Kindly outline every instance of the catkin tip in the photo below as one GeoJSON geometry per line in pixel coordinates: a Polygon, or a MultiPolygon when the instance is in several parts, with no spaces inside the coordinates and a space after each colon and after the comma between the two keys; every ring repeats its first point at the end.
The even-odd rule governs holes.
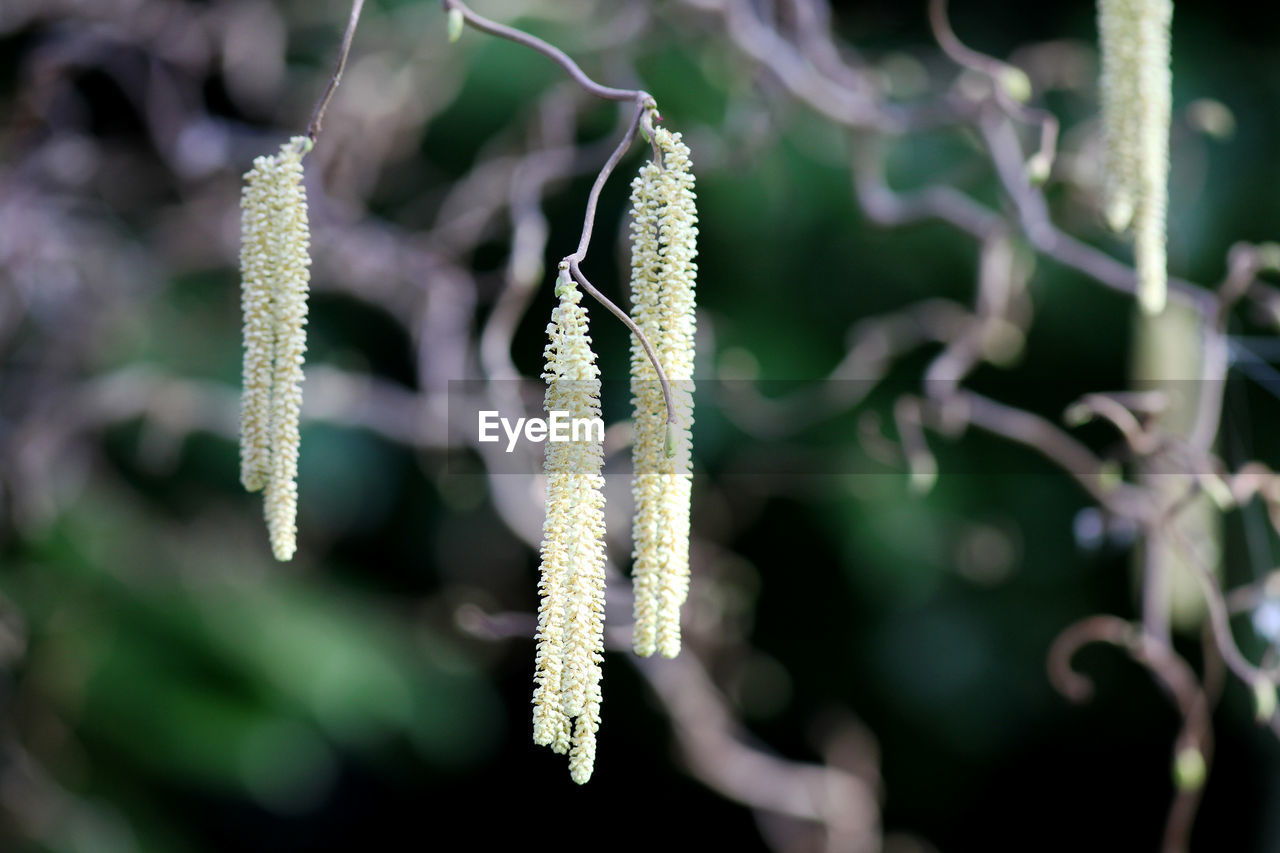
{"type": "Polygon", "coordinates": [[[1171,71],[1170,26],[1173,8],[1170,0],[1098,0],[1098,23],[1101,59],[1100,85],[1104,144],[1104,215],[1109,226],[1116,231],[1132,230],[1138,279],[1138,301],[1144,314],[1158,314],[1163,310],[1166,297],[1166,243],[1171,113],[1171,71]]]}
{"type": "Polygon", "coordinates": [[[1162,314],[1167,304],[1167,287],[1163,281],[1152,281],[1141,285],[1139,293],[1139,303],[1143,313],[1148,316],[1156,316],[1162,314]]]}

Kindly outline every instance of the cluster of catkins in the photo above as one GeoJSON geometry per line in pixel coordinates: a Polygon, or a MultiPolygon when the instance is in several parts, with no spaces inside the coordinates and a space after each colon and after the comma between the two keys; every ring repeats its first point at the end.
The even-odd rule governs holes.
{"type": "Polygon", "coordinates": [[[1171,109],[1171,64],[1170,27],[1173,8],[1171,0],[1098,0],[1098,22],[1100,39],[1102,115],[1105,139],[1106,219],[1115,231],[1132,230],[1140,307],[1148,314],[1159,314],[1165,306],[1167,284],[1166,237],[1171,109]]]}
{"type": "MultiPolygon", "coordinates": [[[[692,423],[695,302],[696,211],[689,151],[678,134],[656,127],[653,140],[661,160],[647,162],[632,184],[632,315],[664,367],[672,395],[670,412],[657,373],[638,339],[632,340],[631,369],[633,406],[635,652],[673,657],[680,651],[680,611],[689,587],[689,537],[692,463],[688,435],[692,423]]],[[[241,259],[244,354],[241,432],[241,482],[250,491],[265,490],[265,513],[272,550],[278,560],[291,560],[296,548],[297,465],[310,257],[302,158],[312,147],[308,137],[294,137],[272,157],[259,157],[244,178],[241,259]]],[[[570,756],[571,777],[581,785],[592,776],[600,715],[603,648],[605,562],[602,446],[587,436],[587,440],[545,443],[547,502],[541,556],[534,706],[534,741],[570,756]]],[[[600,378],[581,295],[565,264],[561,264],[545,356],[546,408],[576,421],[600,419],[600,378]]]]}
{"type": "MultiPolygon", "coordinates": [[[[680,611],[689,587],[689,542],[692,463],[689,444],[693,399],[696,215],[689,151],[679,135],[658,127],[653,136],[662,161],[645,163],[632,185],[632,317],[652,345],[671,385],[673,424],[656,371],[637,338],[632,343],[634,546],[634,648],[637,654],[675,656],[680,650],[680,611]]],[[[604,535],[603,454],[598,441],[546,442],[547,507],[542,544],[533,721],[533,741],[570,756],[571,779],[582,785],[593,772],[600,715],[604,612],[604,535]]],[[[546,350],[546,410],[566,412],[570,418],[600,418],[600,382],[581,293],[562,263],[555,290],[560,302],[553,311],[546,350]]]]}

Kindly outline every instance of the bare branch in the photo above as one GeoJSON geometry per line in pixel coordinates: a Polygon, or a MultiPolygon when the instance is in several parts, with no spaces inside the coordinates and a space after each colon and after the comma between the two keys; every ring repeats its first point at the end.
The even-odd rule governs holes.
{"type": "Polygon", "coordinates": [[[638,90],[620,89],[601,85],[592,80],[568,55],[558,48],[532,35],[489,19],[476,13],[459,0],[442,0],[442,6],[446,12],[454,10],[460,11],[466,23],[479,31],[520,44],[546,56],[562,67],[578,85],[591,95],[602,99],[616,101],[642,101],[648,94],[638,90]]]}
{"type": "Polygon", "coordinates": [[[326,110],[340,83],[362,9],[365,0],[354,0],[345,32],[342,40],[334,69],[324,90],[314,108],[307,127],[307,135],[313,144],[317,141],[326,110]]]}
{"type": "Polygon", "coordinates": [[[1071,660],[1080,648],[1091,643],[1104,642],[1122,649],[1135,661],[1148,669],[1170,695],[1182,720],[1182,726],[1175,742],[1174,765],[1177,791],[1168,816],[1162,853],[1180,853],[1188,848],[1191,828],[1200,799],[1212,752],[1212,728],[1208,698],[1191,667],[1163,641],[1149,634],[1142,628],[1113,616],[1098,614],[1066,628],[1054,642],[1048,656],[1049,679],[1062,694],[1074,702],[1088,701],[1092,694],[1092,682],[1071,668],[1071,660]]]}

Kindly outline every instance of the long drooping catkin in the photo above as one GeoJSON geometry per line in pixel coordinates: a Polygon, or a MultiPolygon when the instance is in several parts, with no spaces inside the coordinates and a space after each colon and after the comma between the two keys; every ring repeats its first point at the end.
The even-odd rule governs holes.
{"type": "Polygon", "coordinates": [[[1170,28],[1172,12],[1171,0],[1097,0],[1102,70],[1101,83],[1102,112],[1105,138],[1106,215],[1109,224],[1118,231],[1132,227],[1135,250],[1139,302],[1144,311],[1155,315],[1164,309],[1167,285],[1167,216],[1171,109],[1170,28]]]}
{"type": "Polygon", "coordinates": [[[284,144],[275,156],[257,158],[247,175],[241,201],[242,215],[241,271],[244,324],[244,353],[241,431],[241,481],[250,492],[265,488],[264,510],[273,552],[277,560],[290,560],[296,548],[297,459],[300,440],[299,427],[310,263],[307,206],[301,159],[312,145],[307,137],[296,137],[284,144]]]}
{"type": "Polygon", "coordinates": [[[697,219],[689,150],[679,135],[658,127],[654,136],[664,163],[646,162],[632,185],[632,317],[651,342],[671,384],[675,429],[667,430],[667,411],[657,375],[639,341],[633,338],[631,365],[633,406],[634,588],[634,650],[643,657],[657,652],[672,658],[680,651],[680,609],[687,597],[689,580],[689,536],[692,463],[689,442],[692,423],[697,219]]]}
{"type": "MultiPolygon", "coordinates": [[[[601,442],[589,435],[583,440],[545,442],[544,463],[547,485],[547,508],[543,533],[533,719],[534,741],[561,753],[569,751],[572,780],[580,784],[588,781],[593,771],[600,714],[605,580],[603,458],[601,442]]],[[[600,381],[580,292],[563,268],[556,287],[560,300],[548,328],[549,342],[545,350],[547,387],[545,401],[547,413],[561,412],[572,421],[600,419],[600,381]]]]}
{"type": "Polygon", "coordinates": [[[272,296],[274,252],[272,246],[275,236],[269,201],[270,182],[262,179],[259,164],[264,164],[267,158],[260,158],[254,169],[247,174],[242,196],[241,245],[240,258],[243,323],[243,360],[240,443],[241,482],[248,491],[259,491],[266,485],[270,472],[270,411],[276,334],[272,296]]]}

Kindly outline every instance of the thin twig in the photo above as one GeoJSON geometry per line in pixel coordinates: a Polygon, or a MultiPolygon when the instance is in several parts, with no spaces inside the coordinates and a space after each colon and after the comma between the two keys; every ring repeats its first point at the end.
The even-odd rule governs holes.
{"type": "Polygon", "coordinates": [[[589,193],[584,215],[584,221],[577,250],[572,254],[564,258],[565,261],[575,261],[580,262],[585,259],[591,240],[599,198],[604,186],[615,167],[625,154],[635,137],[640,126],[641,119],[647,109],[653,109],[653,99],[641,92],[646,100],[638,103],[632,119],[625,133],[597,176],[589,193]]]}
{"type": "Polygon", "coordinates": [[[445,12],[456,11],[462,14],[465,23],[482,32],[512,41],[549,57],[563,68],[579,86],[592,95],[606,100],[635,102],[635,113],[622,138],[597,175],[589,194],[584,215],[584,222],[577,250],[563,259],[573,277],[585,292],[617,317],[636,336],[653,366],[662,388],[667,414],[666,424],[674,425],[676,420],[670,383],[655,350],[642,330],[625,312],[593,286],[581,271],[579,264],[585,259],[591,241],[599,197],[612,172],[630,147],[643,122],[649,136],[653,138],[649,114],[656,112],[656,102],[649,93],[638,89],[620,89],[601,85],[592,80],[570,57],[558,48],[525,32],[506,26],[477,14],[459,0],[441,0],[445,12]]]}
{"type": "Polygon", "coordinates": [[[1045,179],[1056,155],[1060,123],[1055,115],[1045,110],[1029,107],[1013,96],[1009,88],[1009,74],[1017,75],[1025,81],[1025,72],[1011,64],[971,49],[960,40],[951,26],[947,16],[947,0],[929,0],[929,22],[936,40],[945,54],[959,65],[986,75],[991,81],[994,98],[1007,114],[1030,126],[1038,128],[1040,133],[1039,147],[1034,157],[1043,165],[1044,173],[1035,177],[1045,179]]]}
{"type": "Polygon", "coordinates": [[[1064,415],[1064,420],[1071,424],[1083,424],[1095,418],[1101,418],[1112,424],[1123,436],[1132,451],[1141,456],[1150,455],[1158,449],[1161,440],[1159,436],[1149,431],[1129,407],[1111,395],[1102,393],[1088,393],[1070,405],[1064,415]]]}
{"type": "Polygon", "coordinates": [[[476,13],[459,0],[442,0],[442,6],[446,12],[457,10],[463,15],[465,23],[482,32],[520,44],[548,57],[561,66],[579,86],[593,96],[612,101],[640,101],[645,94],[640,90],[621,89],[600,85],[587,76],[577,64],[560,49],[532,35],[499,23],[476,13]]]}
{"type": "Polygon", "coordinates": [[[1218,649],[1226,665],[1247,685],[1253,685],[1261,681],[1276,683],[1280,678],[1280,664],[1263,667],[1255,665],[1243,654],[1235,640],[1230,623],[1230,615],[1224,596],[1212,571],[1205,563],[1201,555],[1175,525],[1170,525],[1169,531],[1179,547],[1187,556],[1195,577],[1199,583],[1209,612],[1210,622],[1218,649]]]}
{"type": "Polygon", "coordinates": [[[307,135],[313,144],[317,141],[326,110],[340,82],[365,0],[354,0],[335,66],[327,85],[315,106],[307,127],[307,135]]]}
{"type": "Polygon", "coordinates": [[[1213,311],[1206,315],[1202,330],[1204,335],[1201,377],[1201,391],[1197,406],[1196,417],[1188,439],[1192,446],[1206,452],[1213,444],[1220,426],[1223,398],[1230,358],[1227,336],[1230,313],[1233,306],[1248,293],[1263,265],[1258,246],[1246,243],[1237,243],[1229,250],[1227,262],[1228,272],[1218,291],[1218,299],[1213,311]]]}
{"type": "MultiPolygon", "coordinates": [[[[1035,450],[1070,475],[1102,505],[1118,515],[1139,520],[1151,518],[1154,508],[1143,490],[1112,476],[1107,466],[1084,445],[1051,422],[1031,412],[1006,405],[961,388],[948,403],[953,424],[957,417],[964,423],[1035,450]]],[[[933,404],[926,412],[926,418],[934,423],[949,425],[940,404],[933,404]]]]}
{"type": "Polygon", "coordinates": [[[670,425],[675,423],[673,403],[669,381],[656,353],[648,339],[629,315],[595,288],[586,278],[580,270],[577,260],[569,260],[569,270],[574,279],[584,291],[617,317],[637,338],[654,367],[664,395],[664,400],[668,415],[666,423],[670,425]]]}
{"type": "Polygon", "coordinates": [[[639,326],[627,314],[590,284],[580,269],[580,262],[585,259],[590,244],[599,197],[608,178],[631,144],[640,128],[642,119],[654,108],[653,99],[641,91],[633,118],[627,131],[597,176],[588,197],[584,218],[584,222],[577,251],[563,259],[569,266],[570,272],[582,288],[598,302],[618,317],[637,338],[653,366],[662,389],[667,415],[666,423],[673,426],[676,421],[670,382],[653,346],[639,326]]]}
{"type": "MultiPolygon", "coordinates": [[[[761,812],[818,824],[842,843],[823,848],[868,853],[881,849],[880,829],[876,793],[868,784],[840,766],[792,761],[759,747],[746,737],[727,700],[709,676],[705,665],[691,653],[661,663],[627,654],[626,658],[650,686],[673,722],[673,735],[692,774],[725,797],[761,812]]],[[[473,605],[463,605],[454,613],[457,627],[475,637],[491,641],[529,638],[537,628],[534,614],[509,612],[489,613],[473,605]]],[[[630,650],[629,625],[606,631],[608,649],[630,650]]],[[[629,598],[629,589],[623,579],[615,576],[609,578],[610,591],[629,598]]]]}
{"type": "MultiPolygon", "coordinates": [[[[1050,681],[1066,697],[1076,703],[1087,701],[1093,693],[1092,681],[1071,667],[1071,659],[1082,646],[1102,641],[1123,650],[1135,661],[1149,670],[1171,697],[1183,723],[1175,742],[1175,762],[1188,750],[1196,750],[1203,763],[1203,772],[1207,772],[1212,750],[1212,725],[1208,698],[1193,670],[1168,644],[1146,632],[1143,627],[1109,615],[1096,615],[1070,626],[1061,633],[1051,646],[1047,663],[1050,681]]],[[[1166,853],[1180,853],[1187,849],[1191,829],[1203,789],[1203,777],[1197,779],[1179,780],[1178,790],[1170,807],[1162,849],[1166,853]]]]}

